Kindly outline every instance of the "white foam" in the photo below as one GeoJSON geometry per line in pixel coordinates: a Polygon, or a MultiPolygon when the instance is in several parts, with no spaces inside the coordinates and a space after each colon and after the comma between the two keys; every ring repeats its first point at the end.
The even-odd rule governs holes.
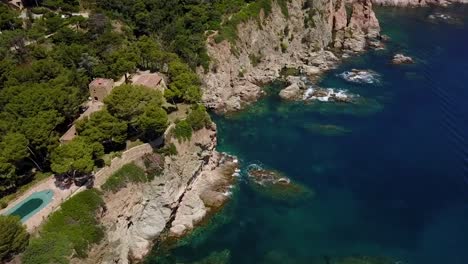
{"type": "Polygon", "coordinates": [[[337,75],[338,76],[344,79],[349,82],[358,83],[375,84],[380,82],[379,77],[381,76],[375,72],[368,70],[353,70],[349,71],[346,71],[342,73],[337,75]]]}
{"type": "Polygon", "coordinates": [[[305,91],[303,96],[303,100],[306,100],[310,98],[314,91],[314,88],[311,86],[309,86],[306,91],[305,91]]]}

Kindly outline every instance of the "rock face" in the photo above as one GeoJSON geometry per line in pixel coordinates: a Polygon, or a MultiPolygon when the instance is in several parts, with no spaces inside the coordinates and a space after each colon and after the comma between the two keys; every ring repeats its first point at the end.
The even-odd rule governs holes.
{"type": "Polygon", "coordinates": [[[287,100],[297,100],[301,98],[303,93],[303,92],[299,86],[298,83],[293,83],[284,89],[280,91],[279,95],[282,99],[287,100]]]}
{"type": "MultiPolygon", "coordinates": [[[[236,165],[231,158],[215,151],[216,141],[216,129],[214,125],[210,128],[205,128],[195,132],[191,140],[183,142],[173,140],[178,152],[177,156],[165,156],[165,168],[161,176],[157,176],[151,183],[136,185],[131,185],[114,194],[106,194],[105,199],[107,209],[100,219],[106,230],[106,236],[103,242],[92,249],[86,262],[80,259],[80,263],[116,263],[121,264],[128,263],[132,260],[140,260],[150,251],[154,241],[164,232],[168,230],[175,235],[181,235],[189,230],[216,206],[221,206],[228,198],[226,193],[234,177],[231,176],[234,171],[236,165]]],[[[170,142],[172,138],[165,139],[170,142]]]]}
{"type": "Polygon", "coordinates": [[[289,16],[285,16],[278,4],[273,0],[272,11],[266,16],[262,11],[259,15],[259,21],[253,19],[238,26],[238,37],[235,43],[224,40],[219,43],[215,41],[216,33],[207,38],[207,49],[212,62],[207,72],[199,71],[203,84],[203,99],[206,106],[219,112],[235,111],[258,99],[263,93],[260,86],[274,80],[280,76],[281,69],[285,67],[300,69],[311,74],[316,75],[335,66],[338,60],[332,52],[324,49],[330,48],[339,53],[346,51],[355,52],[363,50],[371,39],[378,38],[380,29],[378,22],[372,9],[372,0],[358,0],[349,4],[352,8],[351,14],[347,13],[345,0],[292,0],[287,3],[289,16]]]}
{"type": "Polygon", "coordinates": [[[347,28],[345,30],[345,39],[343,45],[345,49],[357,52],[364,50],[366,46],[369,39],[375,39],[379,37],[380,31],[380,26],[378,21],[372,8],[372,2],[369,0],[356,0],[352,5],[352,9],[351,18],[347,28]]]}
{"type": "Polygon", "coordinates": [[[378,5],[395,6],[407,7],[410,6],[423,6],[432,5],[445,6],[454,3],[468,3],[468,0],[372,0],[373,3],[378,5]]]}

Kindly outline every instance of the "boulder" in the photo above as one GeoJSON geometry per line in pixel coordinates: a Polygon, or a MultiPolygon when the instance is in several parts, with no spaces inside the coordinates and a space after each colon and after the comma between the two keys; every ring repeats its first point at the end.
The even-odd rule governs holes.
{"type": "Polygon", "coordinates": [[[304,65],[302,68],[304,73],[307,75],[317,75],[321,73],[322,72],[319,67],[315,66],[304,65]]]}
{"type": "Polygon", "coordinates": [[[280,91],[279,95],[282,99],[287,100],[297,100],[301,98],[303,92],[299,86],[298,83],[293,83],[284,89],[280,91]]]}
{"type": "Polygon", "coordinates": [[[403,55],[404,54],[397,54],[393,57],[392,62],[394,64],[413,64],[414,62],[414,61],[411,57],[403,55]]]}

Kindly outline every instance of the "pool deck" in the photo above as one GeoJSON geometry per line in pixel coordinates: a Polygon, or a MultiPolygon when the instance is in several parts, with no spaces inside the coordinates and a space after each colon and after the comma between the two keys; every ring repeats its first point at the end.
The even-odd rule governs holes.
{"type": "MultiPolygon", "coordinates": [[[[39,227],[48,216],[59,208],[62,203],[75,194],[86,189],[86,187],[80,187],[73,185],[67,189],[60,189],[55,184],[55,177],[52,176],[40,182],[30,188],[30,189],[10,203],[5,209],[0,210],[0,214],[4,214],[28,198],[34,193],[49,190],[53,191],[53,197],[49,204],[23,222],[26,226],[28,232],[33,233],[37,231],[39,227]]],[[[150,144],[147,143],[142,145],[136,146],[124,152],[121,157],[117,157],[113,159],[110,166],[106,166],[95,173],[94,187],[99,188],[116,171],[121,168],[126,164],[133,162],[145,154],[154,152],[150,144]]]]}
{"type": "Polygon", "coordinates": [[[32,216],[27,219],[24,223],[26,225],[28,232],[32,233],[37,229],[44,219],[46,219],[48,215],[54,211],[68,198],[80,188],[74,185],[68,189],[60,190],[55,184],[55,177],[51,177],[47,179],[30,188],[29,190],[20,196],[13,202],[8,205],[5,209],[0,210],[0,214],[3,214],[7,212],[12,208],[16,206],[22,202],[34,193],[50,189],[54,193],[51,201],[43,208],[32,216]]]}

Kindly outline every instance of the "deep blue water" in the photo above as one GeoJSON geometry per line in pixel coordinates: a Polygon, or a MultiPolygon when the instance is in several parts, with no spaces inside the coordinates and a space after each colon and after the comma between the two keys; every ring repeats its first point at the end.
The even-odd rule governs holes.
{"type": "MultiPolygon", "coordinates": [[[[283,172],[289,177],[315,191],[315,197],[296,204],[274,201],[258,195],[241,179],[232,201],[221,215],[214,219],[212,225],[201,229],[183,245],[170,251],[170,262],[186,263],[200,259],[215,251],[230,250],[232,263],[326,263],[324,256],[347,256],[351,255],[384,256],[409,264],[468,264],[468,8],[464,6],[443,10],[461,18],[460,24],[431,23],[426,18],[434,9],[379,9],[378,13],[384,32],[392,38],[385,51],[372,51],[347,61],[337,69],[327,74],[320,83],[321,87],[341,88],[360,95],[366,103],[357,105],[326,103],[283,103],[276,94],[281,87],[273,85],[267,88],[270,95],[245,111],[228,117],[213,117],[219,128],[219,149],[238,156],[244,166],[254,163],[283,172]],[[381,75],[381,84],[350,84],[335,75],[351,68],[372,69],[381,75]],[[417,64],[396,66],[388,64],[395,52],[402,52],[416,59],[417,64]],[[348,132],[340,135],[332,135],[309,128],[317,124],[341,126],[348,132]]],[[[156,263],[154,254],[147,263],[156,263]]]]}

